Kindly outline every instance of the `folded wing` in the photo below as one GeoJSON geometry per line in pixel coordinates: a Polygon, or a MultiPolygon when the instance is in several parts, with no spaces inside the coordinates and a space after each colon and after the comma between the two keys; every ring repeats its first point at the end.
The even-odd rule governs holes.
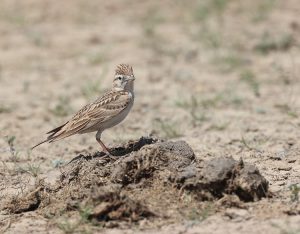
{"type": "Polygon", "coordinates": [[[49,135],[46,141],[53,142],[75,134],[83,132],[88,129],[91,128],[97,124],[98,125],[114,117],[124,110],[129,104],[131,100],[132,96],[128,92],[124,91],[110,91],[103,96],[92,103],[83,107],[78,113],[74,115],[72,119],[65,124],[49,132],[52,135],[49,135]]]}

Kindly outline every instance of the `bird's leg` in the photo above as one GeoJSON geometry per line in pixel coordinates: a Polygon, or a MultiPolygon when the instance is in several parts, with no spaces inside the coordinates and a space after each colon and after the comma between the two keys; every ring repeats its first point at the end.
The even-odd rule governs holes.
{"type": "Polygon", "coordinates": [[[109,150],[100,139],[97,139],[98,142],[101,146],[103,150],[106,154],[111,155],[110,151],[109,150]]]}
{"type": "Polygon", "coordinates": [[[108,156],[113,159],[115,159],[114,156],[101,140],[100,138],[101,136],[101,132],[98,131],[96,135],[96,139],[99,144],[100,144],[103,150],[106,154],[108,156]]]}

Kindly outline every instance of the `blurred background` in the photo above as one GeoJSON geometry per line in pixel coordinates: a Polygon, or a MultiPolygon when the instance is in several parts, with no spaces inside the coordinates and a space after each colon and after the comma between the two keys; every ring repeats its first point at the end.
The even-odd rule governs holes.
{"type": "MultiPolygon", "coordinates": [[[[0,0],[0,6],[0,119],[1,146],[5,148],[10,138],[20,151],[45,138],[44,133],[56,126],[63,123],[86,103],[93,100],[111,86],[115,68],[118,63],[130,63],[133,67],[136,78],[136,103],[131,113],[123,124],[103,134],[103,140],[109,145],[137,138],[143,135],[154,134],[163,138],[184,138],[199,152],[222,153],[240,150],[242,143],[230,144],[235,141],[239,142],[246,135],[248,142],[270,147],[284,138],[299,136],[299,69],[300,3],[296,0],[195,0],[187,1],[179,0],[145,1],[129,0],[125,1],[69,0],[64,1],[14,0],[0,0]],[[274,136],[273,142],[265,141],[274,136]]],[[[73,157],[73,152],[87,148],[96,150],[98,147],[93,134],[70,138],[61,143],[43,146],[37,150],[39,157],[48,157],[49,153],[63,157],[73,157]]]]}
{"type": "MultiPolygon", "coordinates": [[[[67,162],[80,153],[86,154],[101,150],[93,133],[75,136],[50,144],[44,144],[30,152],[29,148],[47,137],[45,133],[65,122],[84,105],[94,100],[111,87],[116,66],[120,63],[132,64],[136,76],[135,87],[136,97],[134,107],[125,121],[102,134],[103,141],[109,148],[151,134],[162,139],[186,141],[193,149],[197,158],[203,160],[220,156],[229,156],[255,165],[269,182],[272,194],[276,194],[273,199],[265,199],[261,206],[243,206],[252,214],[245,216],[238,214],[238,218],[230,223],[223,217],[209,221],[209,228],[205,223],[197,230],[220,230],[222,234],[230,224],[234,233],[262,228],[257,224],[264,225],[266,232],[277,233],[299,233],[290,229],[276,229],[275,224],[285,222],[299,227],[299,210],[287,210],[283,204],[290,204],[299,198],[300,168],[300,100],[299,96],[300,84],[300,5],[299,0],[164,0],[159,1],[117,0],[106,1],[94,0],[0,0],[0,199],[22,194],[28,187],[46,176],[50,178],[55,168],[67,162]],[[278,220],[268,221],[276,216],[278,220]]],[[[29,212],[18,218],[0,215],[0,226],[9,228],[13,222],[10,233],[18,233],[29,230],[44,232],[55,225],[40,215],[29,212]]],[[[183,220],[190,220],[189,227],[193,227],[196,213],[193,209],[192,217],[182,217],[183,220]]],[[[211,214],[204,209],[202,217],[200,222],[211,214]]]]}

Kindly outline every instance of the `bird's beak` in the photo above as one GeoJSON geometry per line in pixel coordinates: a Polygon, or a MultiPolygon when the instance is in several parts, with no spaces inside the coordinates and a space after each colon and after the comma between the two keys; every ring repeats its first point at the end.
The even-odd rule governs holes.
{"type": "Polygon", "coordinates": [[[130,76],[126,78],[127,81],[131,81],[135,80],[135,77],[134,76],[130,76]]]}

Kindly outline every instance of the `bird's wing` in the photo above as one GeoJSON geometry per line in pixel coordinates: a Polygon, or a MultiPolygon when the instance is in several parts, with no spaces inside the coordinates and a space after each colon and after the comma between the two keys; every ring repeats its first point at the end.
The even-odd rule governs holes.
{"type": "Polygon", "coordinates": [[[58,131],[49,136],[49,141],[55,141],[72,135],[83,131],[90,128],[96,124],[100,124],[114,117],[124,110],[128,105],[131,101],[132,97],[129,92],[123,91],[110,91],[105,94],[94,102],[83,107],[80,111],[76,113],[70,121],[69,121],[58,131]]]}

